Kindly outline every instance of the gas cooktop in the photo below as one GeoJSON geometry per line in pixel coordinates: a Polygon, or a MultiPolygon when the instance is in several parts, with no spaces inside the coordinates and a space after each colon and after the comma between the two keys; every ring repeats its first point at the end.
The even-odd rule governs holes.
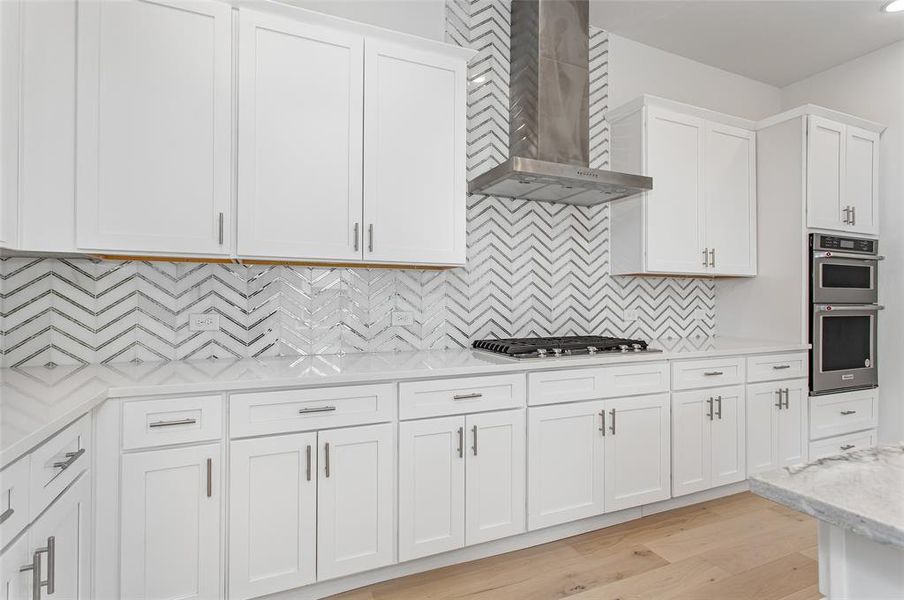
{"type": "Polygon", "coordinates": [[[602,336],[563,336],[559,337],[538,337],[495,339],[475,340],[472,344],[473,348],[518,359],[587,355],[606,353],[661,352],[656,349],[650,349],[646,341],[602,336]]]}

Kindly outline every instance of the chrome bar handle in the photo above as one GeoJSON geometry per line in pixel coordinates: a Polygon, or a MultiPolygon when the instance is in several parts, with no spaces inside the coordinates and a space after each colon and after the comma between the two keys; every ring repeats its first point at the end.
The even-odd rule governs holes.
{"type": "Polygon", "coordinates": [[[616,409],[612,408],[609,412],[610,412],[610,421],[611,421],[609,430],[611,434],[616,435],[616,409]]]}
{"type": "Polygon", "coordinates": [[[207,458],[206,463],[207,483],[206,494],[208,498],[212,497],[212,458],[207,458]]]}
{"type": "Polygon", "coordinates": [[[855,448],[856,446],[852,444],[845,444],[841,446],[840,445],[840,450],[845,451],[855,448]]]}
{"type": "Polygon", "coordinates": [[[332,412],[337,410],[336,406],[325,406],[321,407],[300,408],[298,411],[299,414],[305,414],[325,412],[332,412]]]}
{"type": "Polygon", "coordinates": [[[356,253],[359,249],[359,222],[354,223],[353,233],[354,239],[353,248],[356,253]]]}
{"type": "Polygon", "coordinates": [[[457,431],[458,435],[458,450],[457,448],[459,458],[463,458],[464,431],[464,427],[459,427],[457,431]]]}
{"type": "Polygon", "coordinates": [[[475,424],[472,428],[473,436],[473,446],[472,448],[474,457],[478,455],[478,428],[475,424]]]}
{"type": "Polygon", "coordinates": [[[218,216],[218,241],[219,245],[223,245],[224,241],[224,213],[220,212],[218,216]]]}
{"type": "Polygon", "coordinates": [[[774,370],[783,370],[788,369],[792,366],[791,365],[786,364],[782,365],[775,365],[771,368],[774,370]]]}
{"type": "Polygon", "coordinates": [[[706,417],[707,416],[712,422],[714,413],[713,412],[713,398],[711,397],[707,400],[708,410],[706,417]]]}
{"type": "Polygon", "coordinates": [[[778,389],[776,393],[777,393],[778,397],[778,403],[774,405],[780,410],[783,408],[783,404],[782,399],[783,390],[782,389],[778,389]]]}
{"type": "Polygon", "coordinates": [[[785,396],[784,407],[785,409],[789,409],[789,389],[785,387],[784,392],[784,398],[785,396]]]}
{"type": "Polygon", "coordinates": [[[453,395],[453,400],[458,400],[475,399],[480,398],[484,395],[481,393],[469,393],[467,394],[459,394],[453,395]]]}
{"type": "Polygon", "coordinates": [[[368,227],[368,251],[372,253],[373,251],[373,224],[369,224],[368,227]]]}
{"type": "Polygon", "coordinates": [[[716,397],[716,402],[717,410],[716,415],[720,421],[721,419],[722,421],[722,396],[720,395],[716,397]]]}
{"type": "Polygon", "coordinates": [[[710,267],[715,268],[716,266],[716,250],[717,249],[714,248],[710,249],[710,267]]]}
{"type": "Polygon", "coordinates": [[[854,414],[858,411],[855,410],[842,410],[844,411],[840,411],[840,413],[841,415],[846,416],[854,414]]]}
{"type": "Polygon", "coordinates": [[[153,422],[148,425],[151,428],[157,428],[174,426],[195,424],[198,421],[194,418],[185,418],[185,419],[165,421],[159,421],[153,422]]]}
{"type": "Polygon", "coordinates": [[[703,373],[704,376],[719,376],[724,375],[724,371],[708,371],[703,373]]]}
{"type": "Polygon", "coordinates": [[[0,526],[11,517],[15,511],[13,507],[8,507],[0,516],[0,526]]]}
{"type": "Polygon", "coordinates": [[[848,214],[850,209],[848,208],[850,207],[844,207],[842,211],[844,215],[842,222],[846,224],[849,224],[849,218],[848,214]]]}
{"type": "Polygon", "coordinates": [[[856,225],[856,208],[857,207],[853,206],[850,208],[851,214],[851,225],[856,225]]]}
{"type": "Polygon", "coordinates": [[[82,448],[75,452],[67,452],[63,455],[67,458],[63,461],[53,462],[52,467],[61,469],[61,472],[66,470],[86,452],[86,449],[82,448]]]}
{"type": "Polygon", "coordinates": [[[702,252],[703,252],[703,264],[704,268],[709,266],[708,261],[708,248],[704,248],[702,252]]]}
{"type": "Polygon", "coordinates": [[[329,448],[330,446],[328,442],[324,446],[325,470],[325,477],[330,478],[330,459],[329,448]]]}
{"type": "Polygon", "coordinates": [[[606,418],[606,412],[605,410],[601,410],[599,414],[601,418],[601,426],[599,430],[604,438],[606,435],[606,422],[605,416],[606,418]]]}
{"type": "Polygon", "coordinates": [[[23,572],[32,571],[32,600],[40,600],[40,590],[42,585],[41,574],[41,563],[40,554],[48,550],[45,548],[40,548],[34,551],[31,564],[28,564],[20,567],[19,572],[23,572]]]}
{"type": "Polygon", "coordinates": [[[47,538],[47,579],[41,584],[46,586],[48,596],[54,594],[55,590],[55,536],[51,536],[47,538]]]}
{"type": "Polygon", "coordinates": [[[312,446],[307,444],[306,449],[306,480],[311,482],[312,474],[312,446]]]}

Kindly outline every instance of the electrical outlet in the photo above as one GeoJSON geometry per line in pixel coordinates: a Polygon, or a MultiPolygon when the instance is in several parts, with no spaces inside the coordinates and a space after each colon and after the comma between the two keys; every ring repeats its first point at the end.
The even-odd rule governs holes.
{"type": "Polygon", "coordinates": [[[693,318],[698,321],[704,321],[706,318],[706,314],[705,310],[701,309],[695,309],[693,313],[693,318]]]}
{"type": "Polygon", "coordinates": [[[219,315],[211,313],[195,313],[190,315],[189,325],[190,331],[215,331],[220,329],[220,319],[219,315]]]}
{"type": "Polygon", "coordinates": [[[636,321],[638,318],[638,313],[637,309],[626,309],[623,313],[623,321],[628,322],[636,321]]]}
{"type": "Polygon", "coordinates": [[[413,325],[414,321],[413,317],[413,313],[408,311],[394,311],[391,313],[392,325],[395,326],[409,326],[413,325]]]}

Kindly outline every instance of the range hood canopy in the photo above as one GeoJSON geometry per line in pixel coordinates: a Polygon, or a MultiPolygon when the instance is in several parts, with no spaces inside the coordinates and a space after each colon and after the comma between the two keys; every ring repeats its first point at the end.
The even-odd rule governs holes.
{"type": "Polygon", "coordinates": [[[510,126],[510,159],[478,176],[469,183],[469,193],[589,206],[627,197],[652,189],[652,178],[643,176],[589,168],[589,6],[587,0],[513,0],[511,17],[510,126]]]}

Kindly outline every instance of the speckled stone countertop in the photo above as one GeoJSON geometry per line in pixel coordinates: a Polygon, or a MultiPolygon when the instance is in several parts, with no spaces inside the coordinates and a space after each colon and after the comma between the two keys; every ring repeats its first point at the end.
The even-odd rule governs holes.
{"type": "Polygon", "coordinates": [[[904,548],[904,443],[896,443],[824,458],[808,464],[789,467],[760,474],[750,478],[751,491],[759,495],[875,541],[904,548]]]}

